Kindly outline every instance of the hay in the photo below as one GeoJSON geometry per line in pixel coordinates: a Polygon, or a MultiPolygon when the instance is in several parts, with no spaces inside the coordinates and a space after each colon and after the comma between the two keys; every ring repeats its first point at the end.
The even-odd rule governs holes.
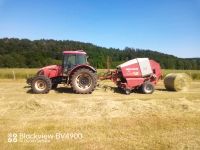
{"type": "Polygon", "coordinates": [[[188,89],[190,85],[191,81],[191,80],[190,76],[184,73],[171,73],[167,75],[164,79],[164,84],[166,89],[170,91],[181,91],[185,90],[184,91],[188,89]]]}
{"type": "Polygon", "coordinates": [[[37,111],[41,109],[42,109],[43,105],[39,102],[33,99],[31,99],[22,103],[17,103],[15,109],[18,109],[24,111],[37,111]]]}

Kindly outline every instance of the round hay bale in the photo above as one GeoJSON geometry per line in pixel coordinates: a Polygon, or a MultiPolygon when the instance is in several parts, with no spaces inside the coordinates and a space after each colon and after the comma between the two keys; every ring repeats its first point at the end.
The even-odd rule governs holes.
{"type": "Polygon", "coordinates": [[[187,90],[189,88],[191,81],[191,80],[190,76],[185,73],[171,73],[167,75],[166,76],[164,79],[164,84],[166,89],[170,91],[178,91],[187,90]]]}

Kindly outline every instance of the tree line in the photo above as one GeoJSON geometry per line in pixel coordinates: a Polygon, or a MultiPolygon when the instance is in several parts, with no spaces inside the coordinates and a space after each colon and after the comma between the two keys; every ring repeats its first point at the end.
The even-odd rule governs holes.
{"type": "Polygon", "coordinates": [[[91,65],[97,68],[106,68],[109,60],[110,67],[114,68],[118,65],[126,61],[139,57],[147,57],[155,60],[160,63],[161,67],[164,69],[171,69],[200,70],[200,58],[188,58],[183,59],[172,55],[169,55],[155,51],[142,49],[131,48],[127,47],[122,50],[113,48],[107,48],[94,45],[90,43],[85,43],[77,41],[63,40],[44,40],[46,39],[36,40],[32,41],[27,39],[7,38],[2,38],[0,41],[0,67],[2,68],[6,67],[7,68],[36,68],[41,67],[52,64],[61,64],[62,54],[62,50],[82,50],[86,51],[89,57],[89,61],[91,65]]]}

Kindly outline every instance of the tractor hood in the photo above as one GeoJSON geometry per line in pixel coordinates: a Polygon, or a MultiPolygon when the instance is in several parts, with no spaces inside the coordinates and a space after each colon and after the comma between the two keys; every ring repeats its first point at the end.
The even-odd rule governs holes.
{"type": "Polygon", "coordinates": [[[52,70],[57,69],[61,66],[59,65],[48,65],[50,66],[46,66],[40,69],[40,70],[49,69],[51,70],[54,69],[52,70]]]}
{"type": "Polygon", "coordinates": [[[39,70],[37,74],[40,75],[44,75],[50,78],[57,77],[57,76],[61,76],[62,72],[62,66],[60,65],[50,65],[45,67],[44,67],[39,70]]]}

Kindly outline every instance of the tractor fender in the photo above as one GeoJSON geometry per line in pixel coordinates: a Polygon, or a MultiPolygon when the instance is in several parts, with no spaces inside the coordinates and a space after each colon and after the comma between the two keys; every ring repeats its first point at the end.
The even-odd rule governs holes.
{"type": "Polygon", "coordinates": [[[70,76],[77,70],[81,68],[86,68],[91,70],[95,73],[98,71],[93,67],[89,65],[83,64],[82,64],[80,65],[75,66],[72,70],[69,71],[68,75],[70,76]]]}

